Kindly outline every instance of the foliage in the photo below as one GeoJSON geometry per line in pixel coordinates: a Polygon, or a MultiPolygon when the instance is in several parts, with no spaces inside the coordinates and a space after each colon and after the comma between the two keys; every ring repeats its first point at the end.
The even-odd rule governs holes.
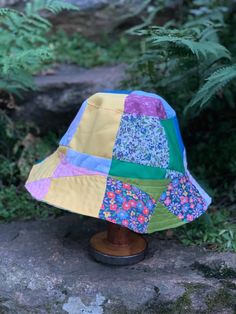
{"type": "Polygon", "coordinates": [[[206,103],[216,94],[222,90],[225,86],[236,78],[236,64],[233,64],[233,65],[225,67],[221,67],[221,68],[217,70],[206,79],[206,83],[199,89],[197,93],[193,98],[190,103],[189,106],[193,106],[199,103],[201,107],[206,103]]]}
{"type": "Polygon", "coordinates": [[[211,189],[209,192],[212,196],[215,204],[220,209],[221,207],[225,208],[235,206],[236,200],[236,166],[235,162],[236,150],[236,139],[235,135],[236,129],[236,112],[233,107],[226,110],[220,106],[215,106],[215,108],[210,108],[201,112],[197,117],[186,122],[186,129],[182,132],[184,137],[184,141],[187,147],[187,155],[189,168],[195,176],[211,189]]]}
{"type": "Polygon", "coordinates": [[[155,19],[152,15],[149,28],[144,24],[132,29],[130,33],[136,36],[141,42],[142,55],[130,68],[131,79],[126,82],[126,87],[156,92],[166,98],[169,103],[174,106],[180,119],[182,133],[186,147],[189,168],[200,183],[213,197],[213,206],[216,210],[192,223],[179,228],[175,232],[181,241],[186,244],[208,244],[219,249],[225,249],[236,250],[235,233],[236,175],[236,139],[235,134],[236,116],[235,112],[236,88],[236,54],[235,33],[236,23],[235,8],[231,7],[228,1],[220,0],[196,0],[194,1],[185,1],[178,15],[163,26],[155,26],[155,19]]]}
{"type": "MultiPolygon", "coordinates": [[[[189,28],[184,25],[181,29],[174,29],[162,27],[155,26],[151,27],[147,31],[143,30],[138,32],[138,34],[143,35],[149,35],[148,42],[151,42],[153,47],[158,47],[159,50],[163,49],[168,50],[171,56],[175,55],[179,56],[180,52],[183,55],[189,55],[189,53],[193,54],[198,59],[203,58],[205,59],[211,57],[219,59],[224,58],[229,58],[229,53],[227,49],[223,46],[216,42],[212,41],[208,38],[209,34],[202,27],[194,28],[189,28]]],[[[216,61],[214,58],[212,62],[216,61]]]]}
{"type": "MultiPolygon", "coordinates": [[[[48,37],[44,36],[52,27],[47,20],[39,15],[42,8],[38,3],[44,3],[44,8],[57,12],[64,8],[56,6],[52,10],[50,4],[63,1],[38,1],[22,14],[16,11],[0,10],[0,40],[7,44],[0,48],[0,53],[4,59],[0,59],[0,88],[12,92],[33,88],[32,74],[41,70],[44,64],[53,60],[61,62],[75,63],[85,67],[122,62],[130,63],[137,57],[137,62],[132,64],[131,79],[127,84],[131,89],[138,88],[149,91],[155,91],[167,99],[176,109],[180,118],[182,132],[187,149],[188,160],[191,171],[214,198],[213,211],[192,223],[176,229],[174,233],[186,245],[205,245],[210,249],[235,250],[235,218],[234,209],[236,201],[236,165],[235,161],[236,149],[235,127],[236,123],[235,104],[236,86],[235,81],[236,71],[235,16],[224,0],[205,0],[185,1],[180,15],[176,14],[175,18],[162,27],[158,26],[148,26],[155,22],[155,13],[159,14],[165,5],[165,1],[157,1],[150,11],[149,18],[129,31],[136,36],[132,41],[127,35],[112,40],[106,37],[102,43],[97,43],[84,38],[78,34],[67,35],[61,31],[48,37]],[[27,13],[35,10],[37,15],[27,13]]],[[[23,186],[32,164],[50,154],[57,145],[58,134],[49,134],[40,138],[34,125],[14,123],[2,112],[0,116],[0,220],[4,221],[16,218],[45,217],[49,215],[56,215],[62,212],[58,209],[33,200],[23,186]]]]}
{"type": "MultiPolygon", "coordinates": [[[[51,133],[45,136],[39,138],[37,128],[30,124],[25,124],[15,123],[2,112],[0,112],[0,136],[2,140],[0,142],[0,184],[1,188],[0,195],[0,221],[9,221],[13,219],[25,219],[41,217],[47,217],[51,215],[59,215],[65,213],[59,209],[34,200],[26,191],[23,185],[25,182],[31,168],[31,165],[51,154],[53,150],[57,147],[59,135],[51,133]]],[[[209,249],[230,250],[236,251],[235,234],[235,217],[227,210],[207,214],[192,223],[173,230],[175,235],[184,245],[206,245],[209,249]]]]}
{"type": "Polygon", "coordinates": [[[227,208],[236,202],[236,183],[235,178],[236,168],[235,159],[236,151],[235,132],[236,118],[235,111],[236,89],[236,51],[235,36],[236,18],[232,8],[228,5],[227,1],[222,0],[206,1],[197,0],[189,2],[184,2],[184,6],[180,9],[181,13],[163,26],[149,26],[132,32],[142,41],[142,55],[130,68],[131,79],[125,85],[129,88],[138,88],[156,92],[166,98],[169,103],[176,109],[181,124],[181,128],[188,154],[189,167],[197,178],[202,182],[213,197],[219,208],[223,206],[227,208]]]}
{"type": "Polygon", "coordinates": [[[105,64],[115,64],[123,62],[130,62],[136,58],[139,52],[138,48],[139,44],[135,41],[130,43],[130,38],[127,36],[121,36],[117,38],[111,39],[107,37],[104,37],[101,43],[98,43],[85,38],[79,33],[75,33],[70,36],[61,30],[52,35],[51,40],[55,48],[55,57],[56,61],[66,63],[72,63],[77,64],[80,66],[88,68],[105,64]]]}
{"type": "Polygon", "coordinates": [[[227,250],[236,251],[236,226],[235,222],[236,218],[235,214],[230,215],[230,213],[226,210],[221,210],[223,211],[216,212],[206,215],[201,216],[195,223],[187,224],[176,230],[176,234],[182,243],[186,245],[205,245],[210,249],[227,250]]]}
{"type": "Polygon", "coordinates": [[[231,38],[234,36],[234,31],[236,24],[235,18],[227,5],[227,1],[221,1],[222,5],[219,5],[219,1],[201,1],[195,0],[186,5],[186,16],[181,20],[173,20],[167,23],[163,26],[152,26],[133,32],[136,36],[140,36],[144,39],[143,48],[144,52],[141,58],[137,62],[131,73],[136,77],[132,83],[147,89],[157,90],[162,94],[177,103],[176,107],[181,111],[185,108],[191,108],[191,114],[196,113],[197,108],[213,104],[218,97],[223,93],[227,103],[233,105],[235,98],[235,54],[236,50],[231,38]],[[179,90],[184,91],[179,94],[179,90]]]}
{"type": "Polygon", "coordinates": [[[2,221],[6,222],[15,219],[19,219],[46,218],[46,217],[59,215],[61,212],[59,209],[37,202],[30,197],[29,193],[21,187],[17,187],[14,185],[10,186],[0,190],[0,222],[2,221]]]}
{"type": "Polygon", "coordinates": [[[44,158],[51,153],[56,146],[56,136],[53,134],[49,134],[41,138],[37,137],[37,130],[33,125],[16,123],[9,119],[6,114],[1,111],[0,114],[0,176],[0,220],[8,220],[16,218],[45,217],[54,214],[58,214],[61,210],[34,201],[26,191],[23,185],[25,182],[30,170],[32,164],[34,164],[36,160],[44,158]]]}
{"type": "Polygon", "coordinates": [[[168,0],[153,0],[155,1],[149,0],[145,0],[143,4],[146,8],[147,15],[140,16],[140,17],[142,21],[140,24],[134,26],[126,31],[126,33],[133,35],[135,35],[137,31],[152,24],[154,20],[156,15],[164,9],[165,9],[168,3],[168,0]]]}
{"type": "Polygon", "coordinates": [[[27,2],[25,8],[24,12],[19,12],[15,10],[6,8],[0,9],[0,41],[5,43],[0,48],[0,90],[4,90],[13,93],[17,94],[21,91],[35,88],[32,78],[32,75],[42,69],[44,64],[52,62],[54,55],[53,48],[49,45],[45,35],[48,33],[51,28],[51,23],[39,14],[43,11],[49,11],[55,14],[65,9],[77,9],[77,7],[67,3],[63,0],[34,0],[31,2],[27,2]]]}

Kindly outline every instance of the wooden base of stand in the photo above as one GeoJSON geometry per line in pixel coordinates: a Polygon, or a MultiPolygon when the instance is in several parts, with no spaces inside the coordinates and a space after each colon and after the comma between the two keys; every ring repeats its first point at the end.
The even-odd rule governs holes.
{"type": "Polygon", "coordinates": [[[90,240],[90,253],[94,259],[100,262],[113,265],[129,265],[137,263],[144,259],[145,255],[147,251],[147,241],[140,235],[134,232],[127,228],[117,225],[118,224],[109,223],[107,231],[101,232],[94,235],[90,240]]]}

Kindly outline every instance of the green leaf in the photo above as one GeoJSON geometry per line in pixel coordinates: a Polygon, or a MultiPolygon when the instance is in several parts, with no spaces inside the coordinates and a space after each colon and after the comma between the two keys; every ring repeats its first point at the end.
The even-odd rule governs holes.
{"type": "Polygon", "coordinates": [[[45,18],[40,16],[41,10],[47,10],[55,14],[59,13],[63,10],[78,10],[78,7],[66,2],[62,0],[34,0],[27,3],[24,11],[22,12],[6,8],[0,9],[0,41],[5,44],[0,46],[0,52],[1,56],[0,61],[0,87],[4,90],[19,95],[21,91],[35,88],[35,84],[33,82],[32,75],[36,73],[43,68],[45,64],[51,63],[54,59],[54,51],[48,44],[48,40],[46,39],[46,35],[51,28],[51,23],[45,18]]]}
{"type": "Polygon", "coordinates": [[[223,89],[226,85],[232,82],[236,77],[236,64],[233,65],[225,67],[223,67],[219,69],[212,74],[206,79],[206,83],[203,85],[192,99],[186,109],[190,109],[189,108],[197,105],[201,107],[202,107],[208,103],[210,99],[223,89]]]}
{"type": "Polygon", "coordinates": [[[43,10],[47,10],[55,14],[57,14],[64,10],[79,10],[78,6],[68,3],[63,0],[34,0],[34,1],[27,3],[25,11],[27,15],[28,16],[35,15],[33,14],[38,13],[43,10]]]}

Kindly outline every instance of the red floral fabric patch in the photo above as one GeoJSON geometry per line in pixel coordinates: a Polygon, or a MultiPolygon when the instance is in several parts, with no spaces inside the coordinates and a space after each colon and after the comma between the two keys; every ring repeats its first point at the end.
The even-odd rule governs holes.
{"type": "Polygon", "coordinates": [[[118,224],[122,225],[136,232],[141,233],[145,233],[147,230],[148,224],[155,208],[156,202],[150,195],[133,185],[125,183],[119,180],[114,179],[108,176],[106,190],[102,205],[99,214],[99,218],[118,224]]]}

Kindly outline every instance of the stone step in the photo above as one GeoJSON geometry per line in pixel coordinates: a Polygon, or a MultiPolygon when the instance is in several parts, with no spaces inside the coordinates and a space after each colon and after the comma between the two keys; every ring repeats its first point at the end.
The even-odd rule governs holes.
{"type": "Polygon", "coordinates": [[[224,253],[213,252],[197,247],[185,247],[175,240],[164,239],[156,233],[147,236],[149,243],[149,253],[143,261],[136,265],[123,267],[107,266],[96,262],[89,256],[87,247],[90,237],[96,232],[105,228],[105,224],[100,220],[74,214],[67,214],[55,219],[51,218],[43,220],[22,222],[15,222],[0,225],[0,313],[20,314],[37,313],[102,314],[125,313],[138,314],[171,313],[234,314],[236,302],[236,254],[228,252],[224,253]]]}

